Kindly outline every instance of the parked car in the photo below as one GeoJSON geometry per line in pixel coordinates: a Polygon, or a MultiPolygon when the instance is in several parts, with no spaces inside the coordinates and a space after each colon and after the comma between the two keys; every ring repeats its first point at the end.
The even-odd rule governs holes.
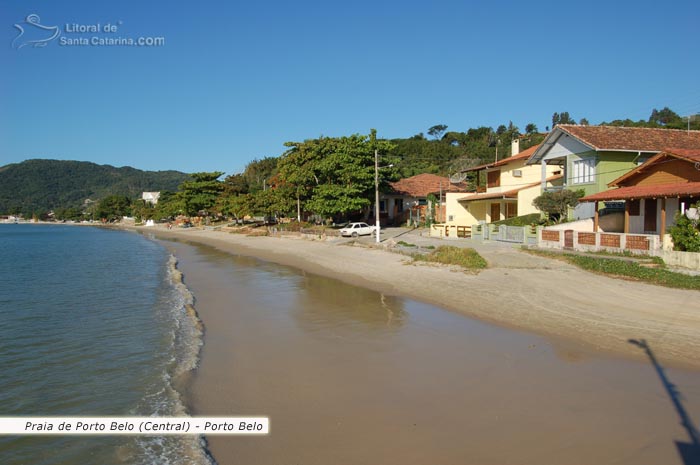
{"type": "Polygon", "coordinates": [[[369,235],[374,234],[375,230],[375,226],[371,226],[366,223],[359,222],[349,223],[349,224],[340,230],[340,235],[344,237],[355,237],[365,235],[369,235]]]}

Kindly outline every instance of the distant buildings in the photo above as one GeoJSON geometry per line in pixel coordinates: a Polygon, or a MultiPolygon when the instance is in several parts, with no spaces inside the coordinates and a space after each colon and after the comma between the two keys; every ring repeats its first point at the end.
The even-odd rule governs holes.
{"type": "Polygon", "coordinates": [[[160,192],[143,192],[141,197],[144,202],[151,205],[156,205],[158,202],[160,196],[160,192]]]}

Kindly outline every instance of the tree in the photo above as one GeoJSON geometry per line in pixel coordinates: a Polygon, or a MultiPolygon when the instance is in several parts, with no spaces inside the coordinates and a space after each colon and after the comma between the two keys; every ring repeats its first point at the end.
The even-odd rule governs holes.
{"type": "Polygon", "coordinates": [[[692,252],[700,252],[700,222],[698,219],[697,213],[700,208],[700,201],[686,211],[686,214],[676,213],[675,220],[675,225],[668,230],[673,240],[674,246],[674,250],[692,252]]]}
{"type": "Polygon", "coordinates": [[[440,139],[441,135],[445,132],[448,127],[448,126],[443,124],[440,124],[433,126],[428,129],[428,134],[437,139],[435,140],[440,139]]]}
{"type": "Polygon", "coordinates": [[[534,123],[530,123],[526,125],[525,129],[526,133],[530,135],[538,132],[538,128],[537,127],[534,123]]]}
{"type": "Polygon", "coordinates": [[[570,116],[568,112],[563,112],[560,114],[555,112],[552,117],[552,127],[553,127],[559,124],[576,124],[575,120],[571,117],[570,116]]]}
{"type": "MultiPolygon", "coordinates": [[[[374,196],[374,150],[385,156],[395,147],[387,141],[374,139],[375,130],[368,136],[356,134],[348,137],[312,139],[301,142],[289,142],[285,144],[290,149],[279,159],[279,184],[294,193],[300,201],[304,202],[305,210],[326,217],[358,211],[369,207],[374,196]]],[[[391,171],[382,169],[380,175],[383,182],[391,171]]],[[[384,157],[383,164],[388,161],[384,157]]]]}
{"type": "Polygon", "coordinates": [[[519,129],[518,127],[514,125],[512,121],[509,121],[509,123],[506,130],[504,134],[504,137],[506,137],[508,141],[513,140],[519,138],[520,134],[519,129]]]}
{"type": "Polygon", "coordinates": [[[566,190],[551,192],[544,192],[539,196],[534,199],[532,203],[537,209],[546,214],[548,218],[560,222],[567,218],[568,208],[575,208],[578,204],[579,199],[585,195],[583,190],[574,191],[566,189],[566,190]]]}
{"type": "Polygon", "coordinates": [[[683,120],[678,114],[673,111],[668,107],[665,107],[661,110],[653,109],[648,121],[652,123],[656,124],[660,126],[666,126],[671,125],[682,126],[683,120]]]}
{"type": "Polygon", "coordinates": [[[185,203],[178,193],[167,191],[162,191],[158,202],[153,211],[153,219],[159,220],[169,218],[174,218],[185,213],[185,203]]]}
{"type": "Polygon", "coordinates": [[[245,216],[254,214],[254,199],[252,194],[244,193],[246,194],[230,195],[223,195],[218,199],[215,207],[216,211],[226,216],[235,218],[237,223],[241,221],[245,216]]]}
{"type": "Polygon", "coordinates": [[[120,195],[110,195],[99,201],[96,208],[95,213],[97,218],[107,221],[116,221],[130,214],[130,209],[131,203],[128,197],[120,195]]]}
{"type": "Polygon", "coordinates": [[[217,179],[225,173],[216,171],[218,172],[202,172],[191,174],[191,180],[183,182],[180,187],[178,194],[179,199],[183,202],[184,209],[184,213],[190,216],[198,215],[202,212],[207,215],[209,209],[214,206],[220,193],[223,191],[224,185],[217,179]]]}
{"type": "Polygon", "coordinates": [[[580,125],[584,126],[588,126],[589,125],[589,121],[585,118],[581,118],[583,119],[580,119],[579,124],[580,125]]]}
{"type": "Polygon", "coordinates": [[[155,213],[155,207],[151,204],[142,200],[137,200],[132,203],[131,208],[132,215],[138,220],[143,221],[153,218],[155,213]]]}
{"type": "Polygon", "coordinates": [[[55,210],[55,218],[59,220],[70,220],[77,221],[83,219],[83,214],[80,208],[73,207],[68,208],[59,208],[55,210]]]}
{"type": "Polygon", "coordinates": [[[239,173],[227,176],[224,180],[223,192],[228,195],[233,195],[244,194],[249,192],[249,188],[248,183],[245,176],[239,173]]]}
{"type": "Polygon", "coordinates": [[[277,166],[279,159],[278,157],[266,157],[259,160],[255,159],[247,165],[242,175],[247,185],[247,192],[254,192],[260,190],[265,190],[266,186],[270,184],[270,179],[279,171],[277,166]]]}

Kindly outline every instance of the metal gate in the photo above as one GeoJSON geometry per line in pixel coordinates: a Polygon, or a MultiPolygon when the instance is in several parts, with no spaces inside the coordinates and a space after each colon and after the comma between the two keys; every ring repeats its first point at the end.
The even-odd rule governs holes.
{"type": "Polygon", "coordinates": [[[494,239],[499,241],[510,242],[525,243],[525,227],[509,226],[502,226],[498,226],[498,233],[494,239]]]}

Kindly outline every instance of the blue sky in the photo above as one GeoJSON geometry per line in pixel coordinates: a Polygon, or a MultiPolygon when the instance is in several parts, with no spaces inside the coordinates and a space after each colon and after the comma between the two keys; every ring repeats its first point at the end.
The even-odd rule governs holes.
{"type": "MultiPolygon", "coordinates": [[[[409,137],[439,123],[458,131],[483,125],[496,127],[511,120],[522,129],[532,121],[542,130],[550,124],[552,112],[568,111],[576,120],[585,117],[592,123],[619,118],[646,119],[653,107],[669,106],[682,115],[700,112],[698,32],[700,1],[539,2],[351,2],[307,1],[284,2],[64,1],[0,0],[0,165],[35,158],[71,159],[151,170],[212,171],[239,172],[251,159],[282,154],[285,141],[368,132],[375,127],[382,138],[409,137]],[[62,34],[42,48],[12,44],[29,14],[39,15],[42,26],[58,26],[62,34]],[[59,38],[113,38],[165,37],[164,46],[150,47],[60,45],[59,38]],[[73,33],[65,31],[65,24],[94,25],[118,24],[117,33],[73,33]]],[[[24,23],[25,38],[31,39],[30,27],[24,23]]]]}

